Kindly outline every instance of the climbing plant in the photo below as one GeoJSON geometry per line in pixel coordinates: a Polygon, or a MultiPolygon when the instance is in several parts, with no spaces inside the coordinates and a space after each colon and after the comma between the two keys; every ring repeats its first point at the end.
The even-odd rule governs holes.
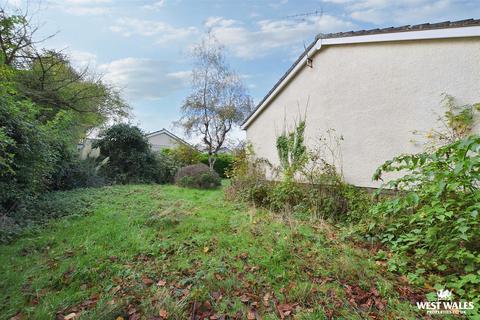
{"type": "Polygon", "coordinates": [[[277,137],[276,146],[281,165],[285,178],[291,178],[306,162],[308,160],[307,149],[304,143],[304,136],[306,124],[304,119],[296,124],[292,131],[288,132],[285,130],[281,135],[277,137]]]}
{"type": "Polygon", "coordinates": [[[453,96],[444,93],[442,96],[443,97],[442,102],[445,112],[437,117],[438,127],[425,131],[414,130],[413,134],[427,140],[424,144],[426,151],[434,151],[440,147],[444,146],[465,138],[472,134],[472,131],[476,123],[477,118],[480,111],[480,103],[459,105],[453,96]]]}

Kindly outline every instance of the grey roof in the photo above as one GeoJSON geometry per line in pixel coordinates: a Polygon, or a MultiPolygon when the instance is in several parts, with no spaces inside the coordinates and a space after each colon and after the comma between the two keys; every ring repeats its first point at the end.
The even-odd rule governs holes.
{"type": "Polygon", "coordinates": [[[392,27],[353,31],[341,32],[335,33],[321,34],[317,35],[316,40],[320,39],[324,39],[346,37],[366,35],[381,34],[388,33],[407,32],[414,31],[431,30],[438,29],[455,28],[473,26],[480,26],[480,19],[468,19],[450,22],[452,21],[447,21],[436,23],[428,23],[413,25],[408,25],[397,27],[392,27]]]}
{"type": "Polygon", "coordinates": [[[452,21],[454,22],[448,21],[436,23],[428,23],[413,25],[408,25],[397,27],[380,28],[364,30],[342,32],[322,34],[323,33],[318,34],[313,42],[307,47],[305,49],[292,65],[276,83],[272,88],[257,105],[251,113],[246,117],[242,123],[242,125],[246,123],[251,116],[257,111],[264,102],[273,92],[310,50],[314,46],[318,39],[326,39],[347,37],[367,35],[393,33],[415,31],[430,30],[439,29],[456,28],[474,26],[480,26],[480,19],[465,19],[467,20],[452,21]]]}

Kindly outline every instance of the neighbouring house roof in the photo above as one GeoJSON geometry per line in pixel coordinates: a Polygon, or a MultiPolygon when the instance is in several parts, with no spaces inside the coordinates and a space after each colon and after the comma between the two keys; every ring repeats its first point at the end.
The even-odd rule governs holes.
{"type": "Polygon", "coordinates": [[[396,41],[437,39],[469,37],[480,37],[480,19],[469,19],[452,22],[448,21],[436,23],[427,23],[415,25],[408,25],[397,27],[342,32],[323,34],[318,34],[315,39],[304,51],[261,101],[257,105],[255,109],[248,115],[241,125],[242,129],[246,129],[281,90],[307,62],[307,58],[311,58],[322,46],[361,43],[396,41]]]}
{"type": "Polygon", "coordinates": [[[147,138],[152,137],[158,135],[165,134],[167,135],[176,141],[180,143],[188,146],[192,148],[194,148],[192,145],[181,138],[172,133],[166,129],[165,128],[161,128],[163,129],[156,131],[149,133],[148,133],[145,135],[147,138]]]}

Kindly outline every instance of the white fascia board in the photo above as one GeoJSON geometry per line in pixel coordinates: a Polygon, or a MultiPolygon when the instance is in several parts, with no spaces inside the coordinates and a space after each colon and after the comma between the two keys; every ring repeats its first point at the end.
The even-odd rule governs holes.
{"type": "Polygon", "coordinates": [[[163,129],[157,132],[152,133],[146,136],[147,137],[149,138],[152,137],[164,134],[176,141],[178,142],[182,142],[183,143],[180,138],[177,137],[171,133],[167,130],[165,129],[163,129]]]}
{"type": "Polygon", "coordinates": [[[480,36],[480,26],[471,27],[452,28],[442,29],[424,30],[416,31],[408,31],[392,33],[365,35],[346,37],[323,39],[319,39],[323,45],[350,44],[359,43],[378,42],[399,41],[418,40],[437,39],[452,38],[475,37],[480,36]]]}
{"type": "Polygon", "coordinates": [[[480,26],[476,26],[472,27],[464,27],[414,31],[407,31],[381,34],[365,35],[323,39],[318,39],[316,43],[311,49],[306,56],[304,56],[262,104],[249,118],[241,127],[244,131],[250,124],[288,83],[303,67],[306,62],[307,57],[313,57],[313,55],[325,45],[336,45],[362,43],[383,42],[398,41],[419,40],[438,39],[476,37],[480,37],[480,26]]]}
{"type": "Polygon", "coordinates": [[[317,42],[310,50],[307,55],[304,56],[295,66],[283,80],[268,97],[256,111],[249,117],[248,121],[244,123],[240,128],[245,131],[248,126],[269,103],[285,86],[298,72],[298,71],[304,67],[302,66],[306,63],[307,57],[311,57],[314,53],[320,49],[321,44],[318,40],[317,42]]]}
{"type": "Polygon", "coordinates": [[[162,134],[167,134],[166,130],[164,129],[162,129],[156,132],[153,132],[146,135],[144,136],[148,137],[151,137],[156,136],[162,134]]]}

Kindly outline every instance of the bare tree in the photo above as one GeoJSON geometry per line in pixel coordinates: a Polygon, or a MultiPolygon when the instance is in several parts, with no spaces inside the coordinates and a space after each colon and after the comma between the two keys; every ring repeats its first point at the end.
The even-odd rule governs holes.
{"type": "Polygon", "coordinates": [[[178,123],[183,127],[187,135],[197,134],[201,135],[203,143],[209,156],[209,165],[213,169],[217,154],[224,144],[228,135],[234,126],[239,124],[251,110],[252,101],[240,78],[229,66],[226,61],[224,47],[209,33],[193,50],[193,55],[195,59],[195,63],[192,73],[192,92],[186,99],[182,107],[182,117],[178,123]]]}
{"type": "Polygon", "coordinates": [[[52,34],[40,39],[34,40],[36,34],[39,29],[38,25],[32,23],[32,15],[29,14],[28,7],[24,11],[17,9],[12,13],[7,12],[6,6],[0,6],[0,55],[5,65],[14,66],[21,68],[37,55],[35,45],[40,44],[56,35],[52,34]]]}

